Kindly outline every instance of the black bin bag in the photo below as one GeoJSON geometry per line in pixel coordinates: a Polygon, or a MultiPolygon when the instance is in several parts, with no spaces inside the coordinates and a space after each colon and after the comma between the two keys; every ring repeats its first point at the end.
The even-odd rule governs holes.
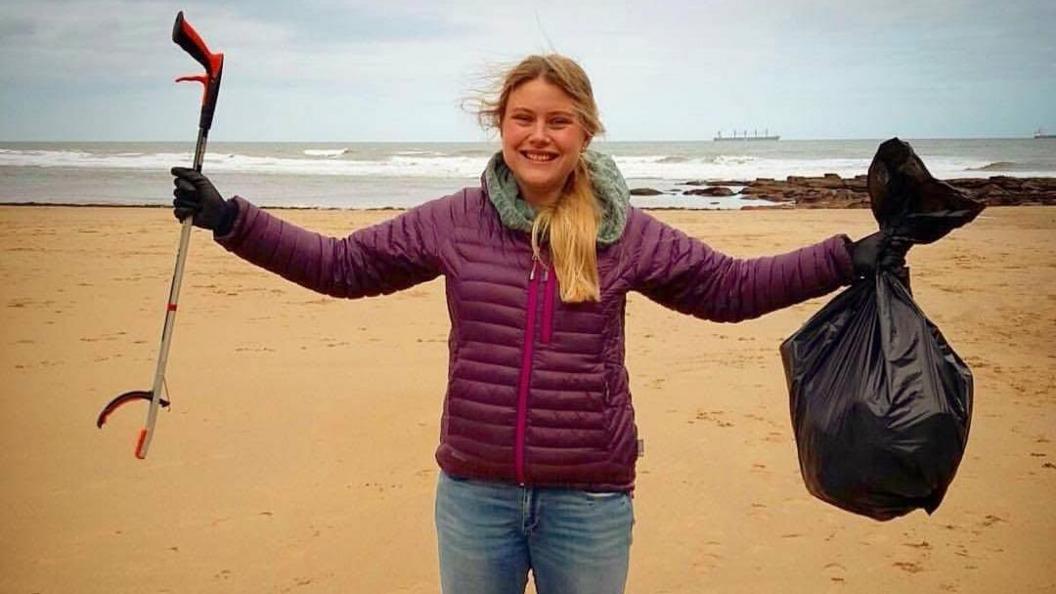
{"type": "MultiPolygon", "coordinates": [[[[802,476],[810,493],[834,506],[879,520],[888,520],[921,508],[932,514],[943,498],[965,450],[971,416],[973,392],[972,373],[915,303],[908,288],[908,269],[879,272],[875,278],[861,278],[829,302],[780,346],[790,395],[790,408],[802,476]]],[[[930,243],[974,219],[984,206],[930,175],[909,144],[895,138],[881,144],[869,169],[868,185],[873,213],[884,233],[914,243],[930,243]]]]}

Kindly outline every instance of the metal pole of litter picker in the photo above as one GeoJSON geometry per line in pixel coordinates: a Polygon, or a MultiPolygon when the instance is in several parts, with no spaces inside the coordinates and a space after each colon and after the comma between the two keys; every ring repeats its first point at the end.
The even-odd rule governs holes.
{"type": "MultiPolygon", "coordinates": [[[[152,397],[145,425],[141,431],[135,455],[139,458],[145,458],[150,445],[160,404],[168,356],[178,304],[179,294],[187,256],[192,227],[193,215],[189,215],[182,222],[180,239],[174,272],[170,288],[158,360],[151,393],[152,397]]],[[[194,158],[194,170],[201,172],[208,131],[200,128],[194,158]]]]}

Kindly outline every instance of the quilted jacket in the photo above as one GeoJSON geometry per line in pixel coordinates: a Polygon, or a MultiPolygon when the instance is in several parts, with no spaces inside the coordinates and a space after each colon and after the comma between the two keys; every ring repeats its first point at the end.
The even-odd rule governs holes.
{"type": "Polygon", "coordinates": [[[736,260],[629,205],[626,185],[610,158],[590,152],[592,180],[604,213],[597,246],[601,301],[571,304],[560,301],[557,277],[544,250],[542,260],[534,260],[527,231],[534,211],[516,193],[516,186],[499,153],[489,164],[480,185],[428,202],[394,218],[339,238],[325,237],[283,221],[236,196],[239,211],[231,231],[216,241],[241,257],[315,291],[337,297],[350,298],[388,294],[443,275],[450,318],[448,377],[436,460],[450,475],[536,486],[556,486],[594,491],[628,491],[633,489],[638,442],[625,359],[624,314],[627,294],[633,290],[664,306],[703,319],[727,323],[748,319],[831,291],[853,280],[851,260],[842,234],[780,256],[736,260]]]}

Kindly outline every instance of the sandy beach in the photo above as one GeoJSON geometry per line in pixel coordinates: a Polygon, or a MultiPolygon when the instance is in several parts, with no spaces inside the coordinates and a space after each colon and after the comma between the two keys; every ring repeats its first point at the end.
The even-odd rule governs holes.
{"type": "MultiPolygon", "coordinates": [[[[201,229],[194,232],[167,375],[173,409],[162,413],[148,460],[135,460],[132,449],[147,406],[139,403],[120,409],[100,431],[94,417],[120,391],[150,388],[179,232],[169,210],[160,208],[0,207],[0,593],[289,592],[431,593],[439,590],[432,506],[438,469],[433,459],[446,376],[448,323],[441,279],[386,298],[342,301],[309,292],[229,255],[201,229]]],[[[799,475],[778,345],[828,300],[827,296],[737,326],[702,322],[670,312],[634,293],[629,297],[627,358],[645,457],[640,460],[628,593],[768,592],[1056,592],[1056,217],[1056,208],[1010,207],[988,209],[974,223],[931,246],[917,247],[909,256],[917,301],[974,371],[976,400],[968,451],[943,505],[930,517],[921,511],[883,524],[839,510],[809,496],[799,475]]],[[[843,231],[856,238],[876,229],[868,209],[740,212],[661,211],[656,215],[727,253],[746,257],[787,251],[843,231]]],[[[279,216],[336,236],[392,216],[392,211],[288,210],[279,216]]]]}

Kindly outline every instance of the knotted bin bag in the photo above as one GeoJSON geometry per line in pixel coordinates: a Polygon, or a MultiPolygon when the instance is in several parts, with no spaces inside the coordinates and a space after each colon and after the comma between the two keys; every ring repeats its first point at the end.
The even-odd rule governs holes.
{"type": "MultiPolygon", "coordinates": [[[[859,279],[822,308],[780,346],[789,390],[791,415],[802,476],[810,493],[837,507],[878,520],[888,520],[922,508],[930,514],[940,505],[965,450],[971,419],[973,391],[972,372],[915,303],[908,286],[908,268],[897,271],[881,270],[873,277],[859,279]]],[[[867,174],[872,211],[882,231],[893,239],[919,244],[931,243],[974,219],[984,207],[957,189],[932,177],[908,143],[895,138],[881,143],[867,174]]]]}

